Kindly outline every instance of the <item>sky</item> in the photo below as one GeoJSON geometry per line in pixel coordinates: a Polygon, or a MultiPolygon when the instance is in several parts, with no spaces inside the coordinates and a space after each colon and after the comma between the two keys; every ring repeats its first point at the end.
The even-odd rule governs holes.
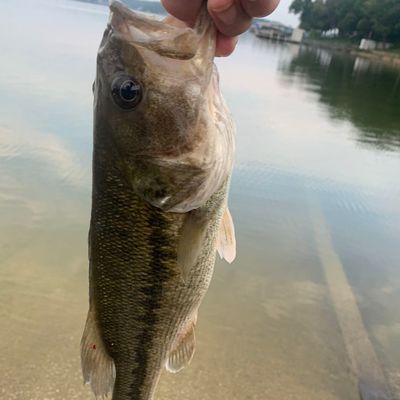
{"type": "Polygon", "coordinates": [[[289,25],[293,27],[297,27],[299,23],[299,20],[297,16],[289,13],[289,7],[292,1],[293,0],[280,0],[280,4],[276,10],[269,18],[272,20],[278,21],[287,25],[289,25]]]}

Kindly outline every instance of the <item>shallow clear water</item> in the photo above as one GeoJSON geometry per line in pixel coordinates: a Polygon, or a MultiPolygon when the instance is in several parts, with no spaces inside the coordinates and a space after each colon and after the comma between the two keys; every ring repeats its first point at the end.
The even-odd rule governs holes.
{"type": "MultiPolygon", "coordinates": [[[[234,56],[218,61],[223,89],[237,124],[237,157],[229,204],[235,220],[238,245],[238,260],[230,266],[218,261],[211,288],[201,309],[197,332],[197,352],[190,367],[178,375],[163,375],[157,399],[257,399],[359,400],[357,381],[360,376],[376,386],[385,383],[395,399],[400,398],[400,123],[400,70],[320,50],[274,44],[248,35],[243,37],[234,56]]],[[[5,399],[31,400],[91,399],[90,390],[80,382],[79,343],[87,308],[87,234],[90,211],[92,87],[97,47],[107,19],[107,8],[65,0],[49,1],[0,1],[0,172],[0,398],[5,399]]]]}

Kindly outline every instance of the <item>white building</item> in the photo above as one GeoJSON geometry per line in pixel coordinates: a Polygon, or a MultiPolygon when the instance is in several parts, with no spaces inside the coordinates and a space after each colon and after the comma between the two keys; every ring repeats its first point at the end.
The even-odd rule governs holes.
{"type": "Polygon", "coordinates": [[[292,33],[291,37],[290,37],[289,41],[296,43],[301,43],[303,40],[305,32],[304,30],[299,28],[295,28],[292,33]]]}

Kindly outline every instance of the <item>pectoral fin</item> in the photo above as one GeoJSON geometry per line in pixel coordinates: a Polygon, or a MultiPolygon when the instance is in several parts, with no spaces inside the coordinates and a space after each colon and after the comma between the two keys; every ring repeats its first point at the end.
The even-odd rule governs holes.
{"type": "Polygon", "coordinates": [[[194,330],[195,322],[196,317],[190,321],[184,326],[177,339],[170,353],[166,364],[166,368],[169,372],[176,373],[183,369],[189,364],[193,357],[195,349],[195,334],[194,330]]]}
{"type": "Polygon", "coordinates": [[[186,281],[192,269],[196,264],[200,255],[206,234],[208,225],[207,221],[199,210],[194,210],[187,213],[185,221],[181,233],[177,253],[177,263],[181,271],[183,280],[186,281]]]}
{"type": "Polygon", "coordinates": [[[94,394],[98,398],[106,397],[110,393],[112,393],[115,379],[115,369],[113,360],[108,354],[104,346],[103,341],[98,330],[94,309],[92,306],[89,310],[85,327],[81,343],[81,363],[84,383],[90,384],[94,394]]]}
{"type": "Polygon", "coordinates": [[[221,258],[226,260],[228,263],[232,263],[236,257],[236,243],[234,226],[232,218],[228,208],[226,207],[221,223],[217,238],[217,250],[221,258]]]}

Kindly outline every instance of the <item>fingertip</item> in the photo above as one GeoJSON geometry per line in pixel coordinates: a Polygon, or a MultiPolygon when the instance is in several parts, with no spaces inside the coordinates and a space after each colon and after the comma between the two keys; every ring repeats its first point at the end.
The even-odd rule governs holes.
{"type": "Polygon", "coordinates": [[[217,35],[216,48],[216,56],[221,57],[226,57],[232,54],[236,46],[238,41],[238,37],[237,36],[233,37],[229,37],[220,33],[217,35]]]}
{"type": "Polygon", "coordinates": [[[271,14],[277,7],[280,1],[281,0],[240,0],[243,8],[249,16],[254,17],[263,17],[271,14]]]}
{"type": "MultiPolygon", "coordinates": [[[[223,9],[216,7],[216,5],[210,1],[208,4],[208,9],[210,14],[213,19],[218,31],[224,35],[233,37],[238,35],[246,31],[250,27],[251,23],[251,18],[243,10],[239,3],[226,2],[227,8],[223,9]]],[[[219,6],[222,4],[219,2],[219,6]]]]}
{"type": "Polygon", "coordinates": [[[208,4],[207,5],[209,10],[212,12],[216,13],[227,10],[229,8],[234,5],[234,0],[208,0],[208,4]]]}
{"type": "Polygon", "coordinates": [[[161,3],[168,13],[179,19],[188,23],[194,23],[199,11],[203,0],[192,0],[189,2],[185,0],[161,0],[161,3]]]}

